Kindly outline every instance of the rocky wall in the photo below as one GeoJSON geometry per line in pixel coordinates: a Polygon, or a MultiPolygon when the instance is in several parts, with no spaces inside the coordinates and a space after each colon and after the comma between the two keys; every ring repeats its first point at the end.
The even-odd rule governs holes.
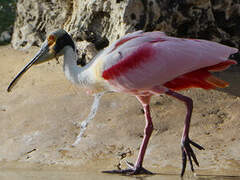
{"type": "Polygon", "coordinates": [[[240,40],[240,0],[156,0],[62,0],[19,0],[17,6],[17,17],[14,28],[14,32],[12,40],[12,44],[14,48],[27,48],[33,45],[40,45],[47,34],[55,29],[62,28],[70,32],[74,39],[80,47],[84,48],[81,52],[83,58],[90,58],[99,50],[103,48],[126,33],[141,29],[147,31],[159,30],[175,36],[207,39],[219,42],[239,48],[240,40]]]}

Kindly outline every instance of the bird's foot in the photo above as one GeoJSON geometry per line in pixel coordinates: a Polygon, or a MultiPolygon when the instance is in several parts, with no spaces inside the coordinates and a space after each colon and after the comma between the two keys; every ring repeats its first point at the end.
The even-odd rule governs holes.
{"type": "Polygon", "coordinates": [[[140,166],[141,167],[135,167],[134,164],[131,163],[127,161],[127,163],[126,161],[128,167],[130,168],[126,169],[120,169],[116,170],[104,171],[101,172],[105,173],[115,174],[130,175],[135,175],[142,174],[153,175],[153,173],[140,166]]]}
{"type": "Polygon", "coordinates": [[[187,159],[187,157],[190,163],[191,169],[194,173],[194,170],[192,160],[193,160],[196,165],[199,166],[199,164],[195,154],[191,146],[189,145],[192,145],[198,149],[201,150],[206,150],[203,147],[196,143],[192,141],[187,137],[186,138],[182,140],[181,151],[182,149],[182,169],[181,176],[183,176],[185,171],[187,159]]]}

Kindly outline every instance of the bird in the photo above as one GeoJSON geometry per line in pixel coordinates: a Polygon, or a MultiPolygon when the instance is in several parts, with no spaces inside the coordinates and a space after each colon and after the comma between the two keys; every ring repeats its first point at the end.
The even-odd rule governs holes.
{"type": "Polygon", "coordinates": [[[140,30],[127,34],[114,42],[96,55],[97,56],[86,65],[80,68],[77,64],[77,59],[76,46],[71,36],[64,29],[59,29],[49,34],[34,58],[22,69],[12,81],[7,89],[9,93],[22,75],[33,65],[40,64],[64,55],[63,70],[67,79],[76,84],[83,87],[87,92],[93,94],[105,92],[127,93],[136,97],[143,107],[146,122],[144,130],[144,135],[135,164],[127,162],[128,168],[126,169],[103,171],[104,173],[137,174],[154,174],[143,167],[143,162],[145,154],[153,129],[153,125],[150,110],[150,100],[152,96],[163,94],[170,96],[185,103],[187,111],[180,145],[182,154],[182,164],[181,177],[185,172],[187,162],[189,161],[191,169],[194,172],[193,162],[199,167],[199,163],[193,150],[194,147],[200,150],[205,150],[202,146],[190,139],[189,133],[191,118],[193,107],[193,100],[189,97],[183,95],[178,91],[193,88],[201,88],[206,90],[227,87],[228,83],[214,76],[212,72],[222,71],[237,63],[234,59],[229,59],[230,55],[238,52],[237,48],[230,47],[216,42],[200,39],[181,38],[169,36],[164,33],[159,31],[145,32],[140,30]]]}

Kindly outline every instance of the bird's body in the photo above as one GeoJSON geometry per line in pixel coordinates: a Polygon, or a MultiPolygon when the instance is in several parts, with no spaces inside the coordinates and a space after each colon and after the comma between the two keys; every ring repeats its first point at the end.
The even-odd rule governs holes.
{"type": "Polygon", "coordinates": [[[74,53],[70,47],[65,54],[65,62],[70,61],[68,65],[72,62],[74,62],[74,64],[64,68],[65,73],[68,79],[79,77],[74,82],[85,86],[94,93],[104,91],[124,92],[133,94],[134,95],[143,95],[147,93],[151,93],[151,89],[155,87],[162,88],[163,92],[167,91],[168,88],[180,90],[191,87],[200,87],[206,89],[212,89],[225,84],[221,81],[218,82],[224,84],[217,84],[213,85],[214,82],[211,82],[212,75],[207,72],[213,70],[216,65],[221,64],[222,70],[235,63],[234,61],[228,59],[230,54],[236,53],[236,49],[213,42],[204,40],[176,38],[167,36],[161,32],[147,32],[137,31],[122,38],[111,45],[93,59],[89,64],[82,68],[77,68],[72,57],[74,53]],[[198,82],[193,81],[191,85],[186,81],[190,80],[191,73],[197,75],[198,82]],[[185,87],[187,82],[189,87],[185,87]],[[69,75],[70,71],[74,74],[69,75]],[[180,83],[179,83],[175,80],[180,80],[180,83]]]}
{"type": "Polygon", "coordinates": [[[217,78],[210,73],[213,71],[221,71],[236,63],[235,61],[229,60],[229,56],[239,50],[221,44],[204,40],[177,38],[168,36],[162,32],[145,32],[139,31],[128,34],[115,42],[96,56],[90,63],[81,68],[76,65],[76,59],[75,46],[69,35],[63,30],[58,30],[50,35],[43,45],[42,48],[36,56],[17,76],[8,87],[9,92],[20,76],[35,63],[39,61],[42,62],[50,59],[56,56],[64,55],[64,64],[63,66],[66,77],[74,83],[81,85],[91,93],[96,93],[109,91],[125,93],[135,95],[142,105],[145,112],[146,125],[143,140],[138,157],[135,165],[129,164],[130,169],[125,170],[107,171],[113,173],[129,173],[133,174],[144,173],[150,173],[142,167],[143,160],[147,145],[153,129],[149,105],[151,96],[163,93],[178,99],[186,104],[187,112],[181,144],[183,162],[182,175],[184,174],[187,158],[193,171],[192,159],[198,165],[197,159],[190,145],[202,150],[204,148],[189,139],[189,130],[193,104],[191,99],[176,92],[178,90],[196,87],[207,89],[214,89],[218,87],[226,87],[228,83],[217,78]]]}

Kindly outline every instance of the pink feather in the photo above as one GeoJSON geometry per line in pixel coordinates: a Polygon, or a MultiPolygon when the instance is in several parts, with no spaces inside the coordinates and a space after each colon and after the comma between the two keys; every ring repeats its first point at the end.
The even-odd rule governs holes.
{"type": "Polygon", "coordinates": [[[115,45],[110,46],[111,50],[107,50],[106,60],[107,64],[104,65],[104,70],[102,76],[111,84],[113,89],[124,91],[133,91],[137,89],[145,91],[151,89],[155,86],[163,86],[168,82],[178,77],[191,72],[227,61],[230,54],[236,53],[238,50],[218,43],[205,40],[186,39],[180,38],[170,37],[161,32],[139,32],[132,36],[129,35],[115,43],[115,45]]]}

